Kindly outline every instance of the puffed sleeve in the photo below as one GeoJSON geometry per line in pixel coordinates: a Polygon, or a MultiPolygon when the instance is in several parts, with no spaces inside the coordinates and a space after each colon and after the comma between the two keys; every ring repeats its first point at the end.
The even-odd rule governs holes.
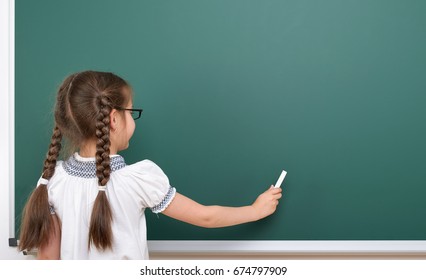
{"type": "Polygon", "coordinates": [[[142,207],[147,208],[151,208],[152,212],[159,213],[166,209],[172,201],[176,193],[176,189],[170,185],[168,177],[166,176],[161,168],[153,162],[149,160],[144,160],[129,166],[130,176],[132,177],[134,184],[133,188],[137,196],[141,199],[142,207]]]}

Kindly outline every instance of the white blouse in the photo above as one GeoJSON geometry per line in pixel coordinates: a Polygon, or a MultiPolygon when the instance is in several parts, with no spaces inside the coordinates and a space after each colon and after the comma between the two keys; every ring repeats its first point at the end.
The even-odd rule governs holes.
{"type": "Polygon", "coordinates": [[[90,219],[93,205],[98,192],[98,181],[96,174],[95,158],[83,158],[76,153],[66,161],[58,161],[54,175],[48,183],[48,190],[49,202],[53,211],[61,221],[61,259],[148,259],[146,224],[144,210],[149,207],[155,214],[164,211],[173,199],[176,193],[175,188],[171,187],[168,179],[160,167],[151,161],[144,160],[131,165],[126,165],[123,158],[119,155],[111,155],[111,175],[106,187],[106,192],[113,214],[112,230],[113,234],[113,250],[99,251],[93,246],[88,250],[88,235],[90,219]]]}

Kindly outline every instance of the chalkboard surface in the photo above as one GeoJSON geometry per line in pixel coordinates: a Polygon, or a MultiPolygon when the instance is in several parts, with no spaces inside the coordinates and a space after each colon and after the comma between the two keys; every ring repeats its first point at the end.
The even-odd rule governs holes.
{"type": "Polygon", "coordinates": [[[128,150],[123,153],[128,164],[147,158],[160,165],[178,191],[204,204],[239,206],[252,203],[257,196],[275,182],[283,169],[289,172],[283,184],[284,196],[275,215],[258,222],[222,229],[202,229],[173,220],[165,216],[148,213],[148,237],[152,240],[426,240],[426,2],[386,0],[366,1],[311,0],[275,1],[218,0],[146,1],[80,0],[66,1],[46,0],[40,1],[16,0],[15,170],[16,224],[27,196],[39,178],[52,127],[52,110],[57,88],[66,75],[88,69],[114,72],[129,81],[135,91],[134,106],[145,109],[128,150]]]}

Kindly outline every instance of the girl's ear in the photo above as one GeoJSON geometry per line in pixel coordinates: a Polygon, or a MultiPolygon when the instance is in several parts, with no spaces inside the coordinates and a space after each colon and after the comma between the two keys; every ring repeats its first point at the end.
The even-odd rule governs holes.
{"type": "Polygon", "coordinates": [[[110,128],[113,132],[114,131],[117,129],[118,123],[118,111],[116,109],[112,109],[110,113],[110,128]]]}

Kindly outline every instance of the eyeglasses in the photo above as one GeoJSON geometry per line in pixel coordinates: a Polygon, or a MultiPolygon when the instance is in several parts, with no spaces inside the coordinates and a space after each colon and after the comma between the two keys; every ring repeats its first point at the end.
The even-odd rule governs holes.
{"type": "Polygon", "coordinates": [[[130,111],[130,113],[133,119],[136,120],[140,118],[143,111],[143,109],[129,109],[118,107],[114,108],[118,110],[123,110],[130,111]]]}

